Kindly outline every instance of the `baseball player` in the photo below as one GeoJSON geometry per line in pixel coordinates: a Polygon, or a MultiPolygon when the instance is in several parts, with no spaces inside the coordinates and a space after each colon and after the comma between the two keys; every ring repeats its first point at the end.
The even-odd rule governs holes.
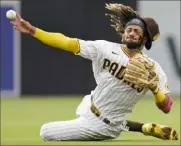
{"type": "Polygon", "coordinates": [[[93,72],[97,85],[95,89],[90,94],[85,96],[83,100],[77,109],[77,118],[69,121],[59,121],[47,123],[41,126],[40,135],[43,140],[48,141],[75,140],[98,140],[113,139],[118,137],[122,131],[129,131],[140,132],[145,135],[149,135],[166,140],[178,140],[178,133],[171,127],[154,123],[140,123],[127,120],[127,115],[131,113],[133,108],[138,101],[144,96],[147,91],[152,90],[157,107],[165,113],[169,113],[172,104],[172,100],[169,89],[167,85],[167,77],[158,62],[157,62],[150,58],[142,52],[142,48],[151,49],[152,42],[156,40],[160,34],[158,25],[153,18],[141,18],[136,11],[129,7],[121,4],[107,4],[106,8],[110,10],[110,13],[114,12],[114,14],[107,14],[110,18],[114,28],[121,36],[122,40],[122,44],[115,43],[103,40],[87,41],[76,38],[71,38],[66,36],[61,33],[56,33],[48,32],[33,26],[22,18],[18,13],[16,19],[11,22],[15,29],[23,33],[28,34],[47,45],[68,51],[92,61],[93,72]]]}

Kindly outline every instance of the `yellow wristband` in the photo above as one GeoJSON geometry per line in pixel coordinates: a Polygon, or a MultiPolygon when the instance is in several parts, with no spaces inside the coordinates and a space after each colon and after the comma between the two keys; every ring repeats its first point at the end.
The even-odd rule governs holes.
{"type": "Polygon", "coordinates": [[[156,103],[160,103],[164,101],[165,99],[165,94],[158,89],[160,88],[158,88],[153,91],[153,92],[156,103]]]}
{"type": "Polygon", "coordinates": [[[157,88],[151,92],[154,94],[157,94],[159,90],[159,88],[157,88]]]}

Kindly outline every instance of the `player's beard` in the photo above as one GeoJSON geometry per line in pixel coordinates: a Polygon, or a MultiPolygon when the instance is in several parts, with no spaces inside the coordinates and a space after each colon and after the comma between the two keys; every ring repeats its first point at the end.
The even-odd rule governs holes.
{"type": "Polygon", "coordinates": [[[128,49],[139,49],[137,48],[141,49],[143,44],[143,39],[141,39],[137,42],[130,41],[126,41],[123,37],[122,43],[126,45],[128,49]]]}

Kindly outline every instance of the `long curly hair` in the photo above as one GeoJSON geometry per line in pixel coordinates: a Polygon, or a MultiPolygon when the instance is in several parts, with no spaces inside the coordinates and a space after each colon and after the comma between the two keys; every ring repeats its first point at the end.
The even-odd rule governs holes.
{"type": "Polygon", "coordinates": [[[111,22],[111,25],[120,36],[122,37],[122,35],[124,32],[125,27],[126,25],[131,19],[139,17],[139,13],[138,12],[133,10],[131,7],[123,5],[124,4],[112,3],[106,3],[106,4],[105,8],[109,10],[110,11],[112,12],[110,13],[106,13],[105,15],[109,17],[111,22]]]}

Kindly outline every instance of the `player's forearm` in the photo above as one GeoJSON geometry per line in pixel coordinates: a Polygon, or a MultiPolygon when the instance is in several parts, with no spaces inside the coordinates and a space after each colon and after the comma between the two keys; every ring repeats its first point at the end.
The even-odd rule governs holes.
{"type": "Polygon", "coordinates": [[[169,94],[165,94],[160,91],[159,88],[156,88],[153,92],[155,100],[157,107],[165,113],[168,113],[170,111],[172,104],[172,98],[169,94]]]}
{"type": "Polygon", "coordinates": [[[73,52],[74,53],[78,53],[79,51],[79,47],[78,40],[75,38],[70,38],[60,33],[56,33],[48,32],[42,30],[38,28],[32,28],[35,29],[31,31],[31,35],[45,44],[53,47],[59,48],[64,50],[73,52]]]}

